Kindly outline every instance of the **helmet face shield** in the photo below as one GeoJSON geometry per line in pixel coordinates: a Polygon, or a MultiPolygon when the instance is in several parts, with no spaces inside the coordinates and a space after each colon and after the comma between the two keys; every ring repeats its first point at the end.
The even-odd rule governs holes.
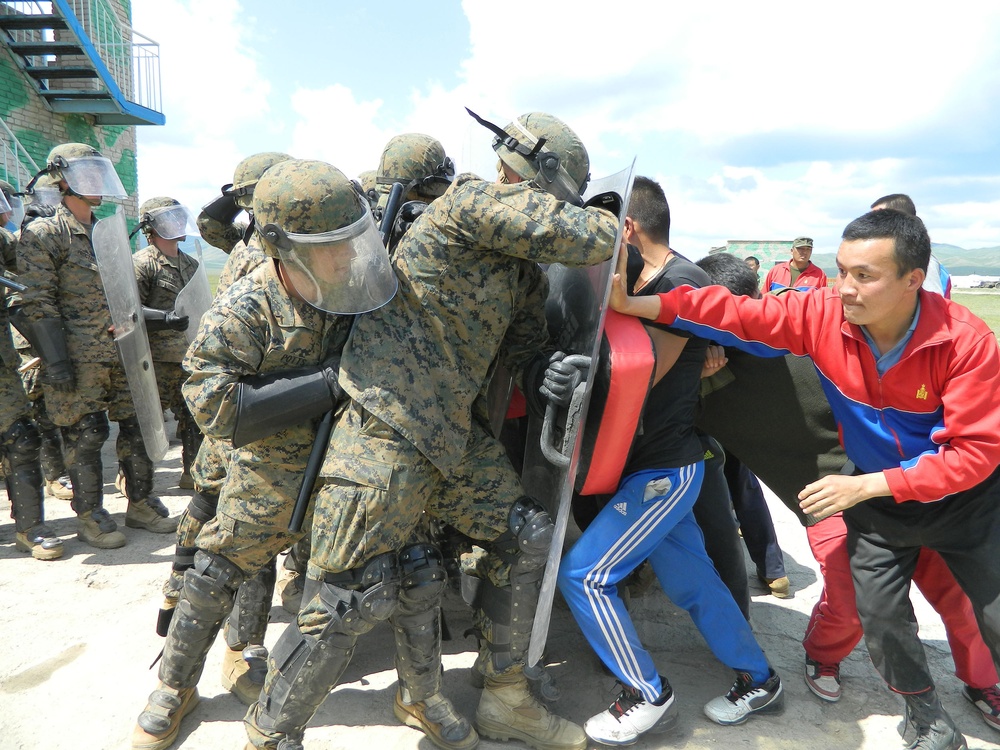
{"type": "Polygon", "coordinates": [[[25,211],[23,198],[19,195],[13,195],[10,200],[10,206],[12,214],[11,220],[16,226],[20,227],[25,215],[25,211]]]}
{"type": "Polygon", "coordinates": [[[59,171],[69,187],[75,194],[83,196],[100,196],[106,198],[126,198],[127,194],[110,160],[101,156],[87,156],[64,160],[60,158],[54,166],[59,171]]]}
{"type": "Polygon", "coordinates": [[[258,229],[265,241],[276,247],[285,272],[295,291],[310,304],[322,310],[337,314],[357,314],[371,311],[384,305],[396,294],[397,280],[370,211],[366,209],[359,220],[343,228],[320,234],[303,234],[287,233],[272,223],[258,229]]]}
{"type": "Polygon", "coordinates": [[[13,213],[13,209],[11,205],[8,201],[6,196],[3,191],[0,191],[0,214],[5,213],[13,213]]]}
{"type": "Polygon", "coordinates": [[[155,234],[166,240],[178,239],[186,236],[199,234],[194,217],[188,209],[182,205],[173,205],[150,210],[143,218],[155,234]]]}

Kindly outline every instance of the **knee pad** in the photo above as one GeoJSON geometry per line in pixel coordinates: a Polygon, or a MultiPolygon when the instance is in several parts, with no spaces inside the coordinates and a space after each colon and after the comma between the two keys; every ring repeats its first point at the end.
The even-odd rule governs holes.
{"type": "Polygon", "coordinates": [[[221,556],[199,550],[194,555],[194,566],[185,572],[184,594],[194,605],[211,609],[219,607],[223,616],[231,610],[235,593],[243,582],[244,575],[241,569],[221,556]]]}
{"type": "Polygon", "coordinates": [[[41,445],[41,436],[35,424],[29,418],[23,417],[16,421],[5,431],[0,436],[3,450],[10,462],[12,468],[28,463],[32,463],[37,460],[41,445]]]}
{"type": "Polygon", "coordinates": [[[493,543],[494,551],[513,568],[522,571],[535,570],[544,567],[551,544],[554,526],[548,511],[529,497],[522,497],[512,506],[508,516],[508,530],[493,543]]]}
{"type": "Polygon", "coordinates": [[[438,602],[447,586],[447,575],[442,553],[436,546],[426,543],[420,543],[406,546],[399,552],[400,580],[400,602],[418,604],[424,602],[438,602]]]}
{"type": "Polygon", "coordinates": [[[110,433],[110,429],[107,415],[103,412],[93,412],[85,415],[70,429],[75,433],[75,445],[78,461],[81,454],[88,455],[99,454],[110,433]]]}
{"type": "Polygon", "coordinates": [[[363,567],[340,573],[326,574],[319,592],[319,599],[332,618],[324,631],[340,632],[357,636],[367,632],[380,622],[387,620],[396,607],[400,580],[398,564],[395,553],[385,553],[372,559],[363,567]]]}
{"type": "Polygon", "coordinates": [[[266,631],[276,577],[275,563],[273,559],[270,564],[253,576],[245,580],[238,590],[227,627],[226,638],[230,649],[250,645],[261,645],[266,631]]]}

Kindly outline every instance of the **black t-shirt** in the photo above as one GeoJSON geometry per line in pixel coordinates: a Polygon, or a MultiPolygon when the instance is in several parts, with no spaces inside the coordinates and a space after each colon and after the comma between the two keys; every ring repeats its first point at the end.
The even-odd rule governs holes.
{"type": "MultiPolygon", "coordinates": [[[[623,474],[628,475],[645,469],[677,468],[702,460],[703,451],[693,425],[699,398],[699,387],[708,341],[666,325],[643,320],[644,324],[689,339],[675,363],[651,391],[644,409],[641,425],[623,474]]],[[[710,285],[712,281],[702,269],[682,256],[676,254],[659,273],[637,292],[635,296],[646,296],[666,292],[683,285],[698,287],[710,285]]],[[[629,262],[628,287],[633,287],[643,264],[629,262]]],[[[629,247],[631,261],[636,249],[629,247]]]]}

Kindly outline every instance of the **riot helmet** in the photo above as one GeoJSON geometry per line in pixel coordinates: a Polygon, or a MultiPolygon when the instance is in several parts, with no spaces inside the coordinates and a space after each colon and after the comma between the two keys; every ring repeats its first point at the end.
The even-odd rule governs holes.
{"type": "Polygon", "coordinates": [[[178,201],[172,198],[162,196],[146,200],[139,208],[139,227],[148,238],[153,234],[165,240],[181,239],[188,235],[194,235],[199,233],[195,220],[190,211],[178,201]]]}
{"type": "Polygon", "coordinates": [[[470,115],[495,134],[492,145],[500,160],[526,181],[560,199],[580,205],[590,177],[589,172],[590,164],[587,150],[575,132],[567,125],[555,116],[541,112],[527,113],[512,121],[503,130],[466,108],[470,115]]]}
{"type": "Polygon", "coordinates": [[[283,271],[297,294],[313,306],[325,311],[340,314],[362,313],[381,307],[395,295],[397,282],[367,202],[354,183],[335,167],[324,162],[308,160],[289,160],[271,167],[261,178],[253,194],[255,230],[266,254],[281,261],[283,271]]]}
{"type": "Polygon", "coordinates": [[[13,186],[6,181],[0,180],[0,214],[14,214],[13,201],[15,192],[13,186]]]}
{"type": "Polygon", "coordinates": [[[404,185],[403,195],[407,196],[412,190],[418,197],[428,200],[440,197],[450,185],[455,175],[454,163],[446,154],[443,145],[433,137],[418,133],[406,133],[392,137],[384,148],[376,174],[376,184],[390,186],[398,182],[404,185]]]}
{"type": "Polygon", "coordinates": [[[293,158],[287,154],[279,152],[260,152],[247,157],[238,164],[234,171],[233,183],[222,187],[223,194],[231,195],[239,206],[245,210],[252,211],[253,195],[255,187],[263,174],[272,166],[293,158]]]}
{"type": "Polygon", "coordinates": [[[105,157],[95,148],[83,143],[66,143],[52,148],[46,160],[46,167],[28,184],[28,190],[32,189],[42,176],[47,175],[56,185],[61,181],[65,181],[68,193],[79,197],[124,198],[128,195],[110,160],[105,157]]]}

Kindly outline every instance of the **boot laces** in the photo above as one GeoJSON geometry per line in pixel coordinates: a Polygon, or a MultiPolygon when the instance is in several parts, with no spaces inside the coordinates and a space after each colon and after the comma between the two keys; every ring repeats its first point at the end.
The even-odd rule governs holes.
{"type": "Polygon", "coordinates": [[[638,704],[645,702],[645,700],[637,689],[618,683],[622,689],[615,701],[608,709],[614,718],[619,719],[626,714],[638,704]]]}

